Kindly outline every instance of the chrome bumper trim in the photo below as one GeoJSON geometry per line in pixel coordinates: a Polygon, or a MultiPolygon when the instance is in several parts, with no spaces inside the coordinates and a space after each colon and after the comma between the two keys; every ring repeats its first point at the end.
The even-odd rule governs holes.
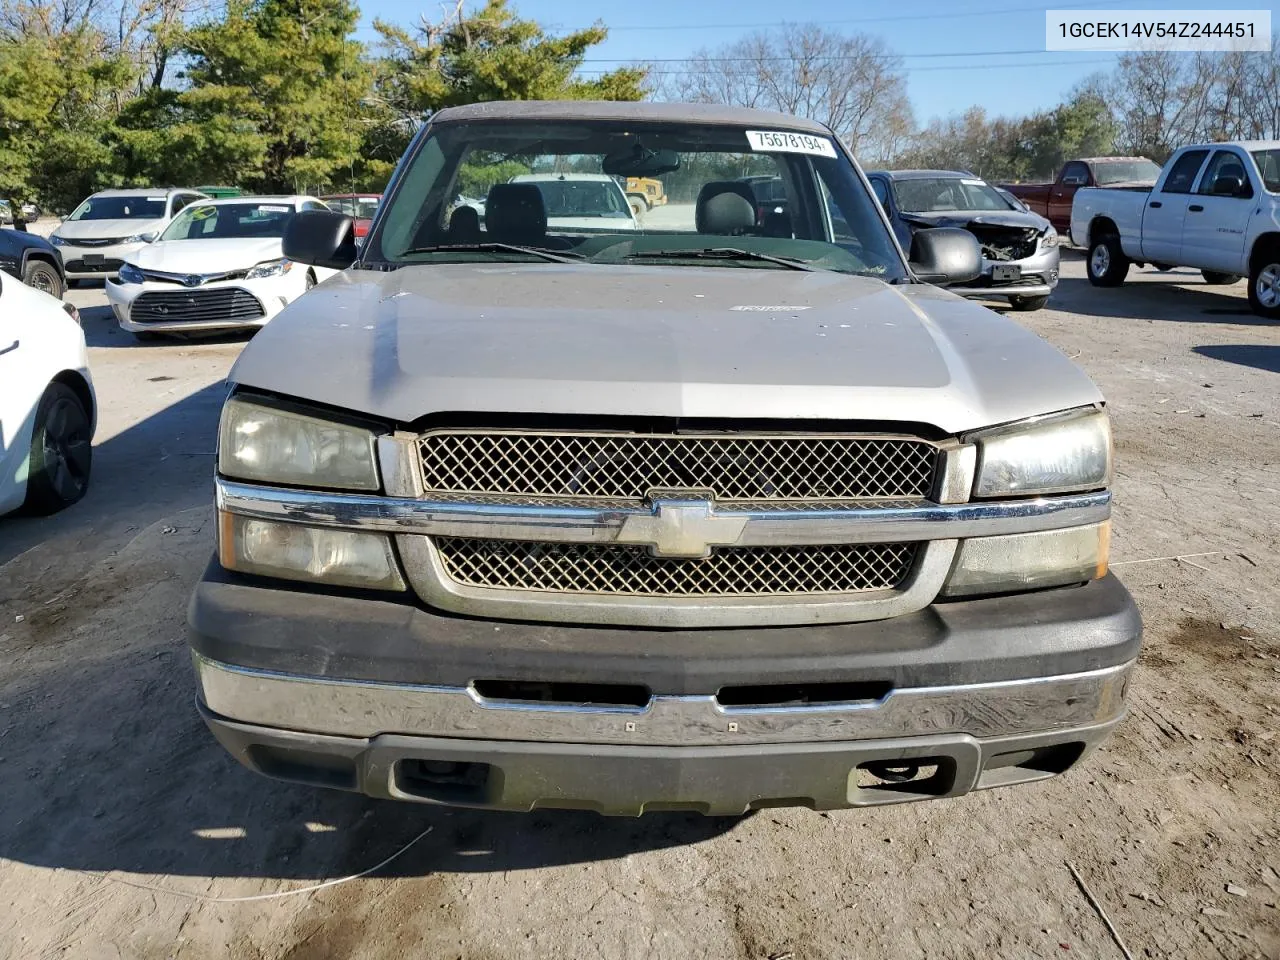
{"type": "Polygon", "coordinates": [[[368,738],[384,733],[532,742],[694,746],[862,740],[949,734],[986,738],[1050,731],[1112,720],[1122,716],[1132,662],[1092,672],[980,684],[896,689],[881,700],[802,707],[724,708],[711,696],[654,696],[645,707],[609,707],[487,701],[470,687],[407,685],[298,676],[244,668],[214,661],[192,653],[203,703],[217,715],[243,723],[336,736],[368,738]]]}
{"type": "MultiPolygon", "coordinates": [[[[562,506],[470,503],[363,494],[319,492],[254,485],[218,478],[216,482],[217,503],[220,510],[256,518],[388,533],[567,542],[615,542],[628,518],[652,515],[653,507],[627,509],[562,506]]],[[[1102,522],[1110,516],[1111,492],[1099,492],[1010,501],[939,504],[923,501],[913,506],[879,506],[802,510],[736,510],[716,505],[713,513],[746,519],[735,546],[753,546],[925,541],[1036,532],[1102,522]]]]}

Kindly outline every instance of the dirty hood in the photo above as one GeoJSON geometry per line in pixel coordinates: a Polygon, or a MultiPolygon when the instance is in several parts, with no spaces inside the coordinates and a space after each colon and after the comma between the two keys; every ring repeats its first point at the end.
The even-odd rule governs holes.
{"type": "Polygon", "coordinates": [[[351,269],[314,288],[273,319],[246,348],[230,373],[231,382],[406,424],[428,415],[445,413],[618,415],[637,417],[901,421],[928,424],[953,433],[1095,402],[1102,398],[1083,372],[1042,339],[992,311],[927,285],[898,286],[838,273],[735,268],[493,263],[415,266],[387,273],[351,269]]]}

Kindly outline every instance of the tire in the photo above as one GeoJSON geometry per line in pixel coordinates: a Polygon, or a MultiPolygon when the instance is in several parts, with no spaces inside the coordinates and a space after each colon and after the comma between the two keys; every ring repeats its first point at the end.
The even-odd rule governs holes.
{"type": "Polygon", "coordinates": [[[650,208],[648,201],[643,195],[637,194],[627,194],[628,202],[633,214],[638,216],[648,212],[650,208]]]}
{"type": "Polygon", "coordinates": [[[1030,297],[1016,296],[1010,298],[1010,302],[1013,309],[1017,311],[1026,312],[1036,311],[1042,309],[1047,303],[1050,297],[1046,296],[1034,296],[1030,297]]]}
{"type": "Polygon", "coordinates": [[[31,445],[29,473],[24,507],[31,513],[46,515],[54,513],[79,501],[87,492],[91,470],[92,452],[89,414],[77,393],[65,384],[54,382],[46,389],[37,407],[31,445]]]}
{"type": "Polygon", "coordinates": [[[1152,266],[1157,270],[1161,272],[1167,272],[1173,269],[1173,265],[1156,263],[1153,263],[1152,266]]]}
{"type": "Polygon", "coordinates": [[[1118,235],[1110,234],[1098,237],[1091,243],[1086,262],[1088,278],[1093,285],[1101,287],[1115,287],[1122,284],[1130,267],[1130,261],[1123,252],[1118,235]]]}
{"type": "Polygon", "coordinates": [[[30,259],[24,269],[22,277],[23,283],[48,294],[58,299],[62,298],[65,292],[65,286],[61,277],[55,267],[46,261],[38,259],[30,259]]]}
{"type": "Polygon", "coordinates": [[[1202,270],[1202,275],[1206,283],[1212,285],[1227,285],[1235,283],[1241,279],[1240,275],[1206,270],[1202,270]]]}
{"type": "Polygon", "coordinates": [[[1256,257],[1250,274],[1248,295],[1250,305],[1255,314],[1273,320],[1280,320],[1280,247],[1273,246],[1256,257]]]}

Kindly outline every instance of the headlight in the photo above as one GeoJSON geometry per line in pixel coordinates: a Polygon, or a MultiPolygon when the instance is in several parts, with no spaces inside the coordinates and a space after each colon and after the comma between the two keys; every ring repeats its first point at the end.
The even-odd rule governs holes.
{"type": "Polygon", "coordinates": [[[146,278],[142,271],[137,267],[128,263],[123,263],[118,272],[119,282],[133,284],[140,284],[144,282],[146,278]]]}
{"type": "Polygon", "coordinates": [[[233,397],[223,407],[219,430],[218,469],[224,476],[265,483],[352,490],[377,490],[380,484],[375,459],[375,434],[369,430],[262,405],[233,397]]]}
{"type": "Polygon", "coordinates": [[[258,264],[251,268],[245,275],[246,280],[257,279],[283,275],[290,271],[293,264],[289,259],[279,259],[258,264]]]}
{"type": "Polygon", "coordinates": [[[1106,575],[1108,563],[1111,524],[1107,521],[1099,524],[1026,534],[973,538],[961,542],[952,569],[942,593],[947,598],[1020,591],[1086,582],[1106,575]]]}
{"type": "Polygon", "coordinates": [[[132,235],[124,238],[121,242],[126,243],[133,243],[140,242],[149,243],[155,240],[159,232],[149,232],[132,235]]]}
{"type": "Polygon", "coordinates": [[[1057,246],[1059,242],[1059,236],[1055,228],[1050,227],[1042,236],[1040,241],[1043,248],[1052,248],[1057,246]]]}
{"type": "Polygon", "coordinates": [[[1111,478],[1111,437],[1108,415],[1102,411],[1089,409],[1012,425],[970,436],[978,445],[977,474],[974,497],[991,497],[1045,494],[1100,489],[1108,486],[1111,478]]]}
{"type": "Polygon", "coordinates": [[[222,512],[219,517],[219,561],[224,568],[251,574],[353,587],[404,591],[406,587],[393,555],[389,537],[383,534],[319,528],[250,518],[222,512]]]}
{"type": "Polygon", "coordinates": [[[66,245],[68,241],[56,234],[52,234],[48,239],[53,246],[62,246],[66,245]]]}

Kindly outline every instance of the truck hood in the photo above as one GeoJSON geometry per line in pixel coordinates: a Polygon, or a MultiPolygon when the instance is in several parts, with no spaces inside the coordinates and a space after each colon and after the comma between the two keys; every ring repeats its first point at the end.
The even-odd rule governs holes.
{"type": "Polygon", "coordinates": [[[406,424],[425,416],[450,412],[600,415],[677,418],[894,421],[929,424],[952,434],[1100,401],[1100,394],[1084,373],[1044,340],[988,309],[924,284],[891,286],[877,280],[834,273],[741,268],[486,263],[405,267],[390,273],[349,269],[314,289],[276,316],[242,353],[228,377],[234,383],[406,424]]]}
{"type": "Polygon", "coordinates": [[[143,248],[130,257],[130,262],[142,269],[162,272],[207,274],[233,271],[250,267],[262,262],[279,259],[283,256],[281,238],[217,238],[211,239],[158,241],[143,248]]]}
{"type": "Polygon", "coordinates": [[[126,219],[64,221],[55,230],[53,234],[67,240],[81,240],[118,239],[143,234],[154,233],[164,228],[168,221],[162,218],[149,220],[145,219],[130,218],[126,219]]]}
{"type": "Polygon", "coordinates": [[[957,227],[967,229],[972,226],[986,226],[1036,229],[1042,231],[1050,227],[1050,222],[1038,214],[1011,210],[1009,211],[949,211],[945,213],[901,213],[902,219],[919,226],[930,228],[937,227],[957,227]]]}

